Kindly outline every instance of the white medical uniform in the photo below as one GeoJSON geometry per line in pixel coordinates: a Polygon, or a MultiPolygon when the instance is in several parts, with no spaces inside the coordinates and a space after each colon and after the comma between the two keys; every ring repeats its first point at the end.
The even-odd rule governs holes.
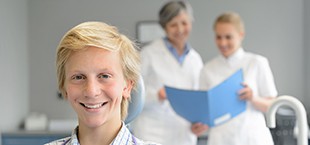
{"type": "Polygon", "coordinates": [[[136,118],[132,124],[133,133],[138,137],[144,140],[148,140],[163,144],[164,145],[197,145],[197,137],[191,132],[191,123],[182,118],[175,113],[167,100],[161,102],[158,98],[158,91],[165,85],[185,89],[199,89],[199,77],[203,64],[201,57],[195,50],[191,48],[185,58],[181,65],[167,48],[163,39],[160,39],[153,42],[149,45],[143,48],[141,52],[142,66],[142,73],[144,81],[145,81],[146,95],[144,108],[140,115],[136,118]]]}
{"type": "MultiPolygon", "coordinates": [[[[200,89],[209,89],[219,84],[220,83],[239,69],[242,68],[244,73],[244,82],[249,85],[253,92],[253,97],[273,97],[277,96],[277,92],[274,81],[273,75],[270,68],[268,61],[265,57],[251,53],[246,52],[241,48],[236,51],[236,52],[226,59],[226,58],[221,55],[215,58],[206,64],[205,65],[201,72],[200,83],[200,89]]],[[[273,142],[271,134],[269,130],[266,126],[265,119],[263,113],[256,109],[254,107],[251,103],[247,102],[247,110],[235,118],[223,124],[210,129],[208,137],[208,145],[273,145],[273,142]]]]}

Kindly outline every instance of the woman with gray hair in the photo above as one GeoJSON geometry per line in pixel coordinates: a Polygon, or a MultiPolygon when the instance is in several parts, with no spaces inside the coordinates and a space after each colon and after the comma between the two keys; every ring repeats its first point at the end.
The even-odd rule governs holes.
{"type": "Polygon", "coordinates": [[[189,122],[179,116],[175,113],[167,100],[164,85],[185,89],[198,89],[199,81],[199,74],[203,64],[201,57],[190,45],[188,41],[189,36],[192,29],[193,15],[192,10],[189,4],[183,1],[170,1],[162,7],[159,13],[159,22],[166,34],[165,37],[154,41],[142,49],[141,53],[142,73],[144,80],[146,91],[146,99],[144,108],[142,112],[132,125],[133,130],[135,135],[142,139],[152,140],[165,145],[197,145],[197,135],[200,135],[206,128],[206,126],[199,123],[193,125],[189,122]]]}

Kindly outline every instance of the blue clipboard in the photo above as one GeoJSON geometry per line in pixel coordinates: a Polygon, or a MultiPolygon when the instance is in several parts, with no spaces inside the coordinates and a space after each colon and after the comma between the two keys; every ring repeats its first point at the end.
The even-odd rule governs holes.
{"type": "Polygon", "coordinates": [[[222,124],[235,117],[241,113],[246,110],[246,102],[239,99],[238,91],[243,88],[242,84],[243,80],[243,73],[241,69],[240,69],[228,78],[218,85],[211,89],[207,91],[203,91],[187,90],[181,89],[165,86],[167,97],[171,105],[175,112],[187,120],[193,123],[200,122],[206,124],[211,127],[222,124]]]}

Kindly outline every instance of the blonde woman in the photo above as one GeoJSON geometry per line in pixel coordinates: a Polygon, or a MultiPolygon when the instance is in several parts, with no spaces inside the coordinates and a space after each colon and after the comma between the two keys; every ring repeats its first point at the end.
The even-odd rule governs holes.
{"type": "Polygon", "coordinates": [[[247,107],[246,111],[235,118],[222,125],[220,125],[210,129],[208,140],[208,144],[213,145],[274,145],[270,132],[265,123],[264,114],[271,103],[277,95],[277,92],[272,72],[267,59],[265,57],[245,51],[242,46],[242,42],[245,34],[243,21],[238,14],[233,12],[229,12],[221,15],[217,18],[214,24],[215,40],[216,43],[221,55],[218,56],[206,63],[201,73],[200,84],[201,89],[209,89],[215,86],[240,68],[244,71],[244,88],[239,91],[239,97],[247,102],[247,107]]]}

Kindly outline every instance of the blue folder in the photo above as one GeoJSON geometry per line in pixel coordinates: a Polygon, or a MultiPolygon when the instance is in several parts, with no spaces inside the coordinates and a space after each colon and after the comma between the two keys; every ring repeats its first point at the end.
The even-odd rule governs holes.
{"type": "Polygon", "coordinates": [[[246,102],[239,99],[238,91],[243,88],[242,84],[243,80],[243,73],[241,69],[240,69],[228,78],[218,85],[211,89],[207,91],[203,91],[187,90],[181,89],[165,86],[167,97],[171,105],[175,112],[184,118],[193,123],[200,122],[206,124],[210,127],[222,124],[235,117],[241,113],[246,110],[246,102]]]}

